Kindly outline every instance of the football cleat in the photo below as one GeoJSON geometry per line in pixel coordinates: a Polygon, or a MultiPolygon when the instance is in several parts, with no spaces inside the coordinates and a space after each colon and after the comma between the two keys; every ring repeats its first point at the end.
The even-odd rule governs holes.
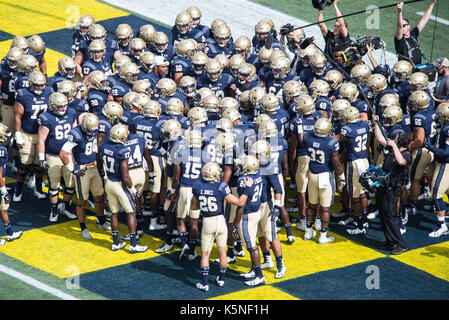
{"type": "Polygon", "coordinates": [[[148,248],[148,246],[143,246],[138,244],[134,246],[130,246],[130,248],[129,252],[132,253],[138,253],[145,252],[148,248]]]}
{"type": "Polygon", "coordinates": [[[28,178],[28,184],[27,184],[30,189],[33,189],[35,186],[35,178],[34,173],[32,176],[28,178]]]}
{"type": "Polygon", "coordinates": [[[314,226],[315,230],[320,231],[321,229],[321,220],[317,218],[315,220],[314,226]]]}
{"type": "Polygon", "coordinates": [[[159,230],[164,230],[166,227],[166,225],[159,224],[157,221],[157,217],[153,217],[155,218],[151,218],[150,221],[149,229],[150,231],[159,230]]]}
{"type": "Polygon", "coordinates": [[[76,215],[71,213],[71,212],[66,209],[65,203],[59,203],[58,206],[58,213],[62,214],[69,218],[70,219],[76,219],[77,217],[76,215]]]}
{"type": "MultiPolygon", "coordinates": [[[[130,241],[131,239],[131,234],[129,233],[123,236],[120,236],[120,239],[126,241],[130,241]]],[[[139,238],[139,235],[136,234],[136,240],[139,240],[140,236],[139,238]]]]}
{"type": "Polygon", "coordinates": [[[274,264],[272,260],[271,255],[266,261],[261,264],[261,269],[269,269],[274,267],[274,264]]]}
{"type": "Polygon", "coordinates": [[[167,252],[173,249],[173,245],[174,244],[170,245],[166,243],[164,243],[164,245],[154,251],[157,253],[162,253],[167,252]]]}
{"type": "Polygon", "coordinates": [[[248,273],[240,274],[240,276],[246,279],[252,279],[252,278],[256,277],[255,271],[252,268],[248,273]]]}
{"type": "Polygon", "coordinates": [[[190,249],[188,245],[186,243],[183,248],[182,247],[181,252],[179,256],[179,260],[183,260],[187,257],[188,253],[188,252],[190,249]]]}
{"type": "MultiPolygon", "coordinates": [[[[236,263],[237,259],[235,255],[233,258],[232,258],[228,256],[227,255],[227,260],[228,264],[232,264],[236,263]]],[[[220,258],[216,258],[218,259],[215,259],[215,262],[220,263],[220,258]]]]}
{"type": "Polygon", "coordinates": [[[405,206],[406,214],[414,216],[417,215],[417,211],[416,207],[412,204],[411,203],[407,203],[405,206]]]}
{"type": "Polygon", "coordinates": [[[59,215],[58,210],[52,210],[51,208],[49,220],[51,222],[57,222],[59,215]]]}
{"type": "Polygon", "coordinates": [[[313,228],[306,228],[304,236],[304,240],[310,240],[316,236],[316,232],[311,229],[313,228]]]}
{"type": "Polygon", "coordinates": [[[306,231],[306,220],[305,218],[303,219],[299,219],[299,221],[296,225],[296,229],[300,230],[301,231],[306,231]]]}
{"type": "Polygon", "coordinates": [[[124,242],[119,242],[119,244],[115,245],[117,244],[112,244],[111,249],[112,251],[116,251],[125,247],[126,245],[126,243],[124,242]]]}
{"type": "Polygon", "coordinates": [[[282,265],[281,269],[276,272],[275,278],[278,279],[283,278],[286,272],[286,268],[285,265],[282,265]]]}
{"type": "Polygon", "coordinates": [[[334,237],[330,236],[329,237],[325,234],[321,234],[318,241],[319,244],[323,244],[327,243],[332,242],[334,241],[334,237]]]}
{"type": "Polygon", "coordinates": [[[262,285],[265,284],[265,279],[264,277],[258,278],[260,277],[257,277],[253,279],[245,282],[245,285],[252,286],[262,285]]]}
{"type": "Polygon", "coordinates": [[[46,198],[46,194],[44,193],[39,192],[35,189],[34,191],[34,195],[40,200],[41,200],[46,198]]]}
{"type": "Polygon", "coordinates": [[[203,284],[199,282],[196,284],[196,288],[203,291],[207,292],[209,289],[209,285],[203,285],[203,284]]]}
{"type": "Polygon", "coordinates": [[[347,217],[347,218],[338,222],[339,225],[348,225],[354,221],[353,217],[347,217]]]}
{"type": "Polygon", "coordinates": [[[354,235],[360,234],[364,234],[366,233],[366,229],[365,228],[359,229],[360,228],[356,228],[354,229],[346,229],[347,233],[354,235]]]}
{"type": "Polygon", "coordinates": [[[107,218],[111,218],[112,217],[112,213],[105,208],[104,210],[104,214],[107,218]]]}
{"type": "Polygon", "coordinates": [[[225,282],[223,281],[225,280],[220,280],[220,278],[221,277],[217,276],[216,281],[218,286],[223,287],[225,282]]]}
{"type": "Polygon", "coordinates": [[[244,257],[245,255],[245,253],[243,249],[241,251],[237,251],[234,247],[233,252],[234,250],[234,255],[240,257],[244,257]]]}
{"type": "Polygon", "coordinates": [[[88,240],[92,240],[93,239],[90,233],[87,228],[85,229],[81,232],[82,237],[88,240]]]}
{"type": "Polygon", "coordinates": [[[12,235],[8,235],[7,237],[7,241],[10,242],[20,238],[22,236],[23,232],[24,231],[16,231],[15,233],[14,231],[12,235]]]}
{"type": "Polygon", "coordinates": [[[289,244],[293,244],[295,242],[295,238],[292,234],[290,237],[289,235],[287,240],[289,244]]]}
{"type": "Polygon", "coordinates": [[[370,220],[375,219],[378,215],[378,211],[377,209],[373,211],[369,213],[368,212],[367,219],[370,220]]]}
{"type": "Polygon", "coordinates": [[[444,222],[438,229],[436,229],[430,233],[429,232],[429,237],[440,237],[440,236],[449,234],[449,231],[447,226],[444,222]]]}
{"type": "Polygon", "coordinates": [[[0,239],[0,246],[3,246],[6,242],[6,240],[2,239],[0,239]]]}
{"type": "Polygon", "coordinates": [[[405,234],[406,233],[406,229],[405,225],[402,229],[401,227],[400,230],[401,235],[405,234]]]}
{"type": "Polygon", "coordinates": [[[104,230],[111,231],[111,226],[109,222],[107,220],[105,223],[101,225],[99,224],[97,224],[98,229],[100,230],[104,230]]]}

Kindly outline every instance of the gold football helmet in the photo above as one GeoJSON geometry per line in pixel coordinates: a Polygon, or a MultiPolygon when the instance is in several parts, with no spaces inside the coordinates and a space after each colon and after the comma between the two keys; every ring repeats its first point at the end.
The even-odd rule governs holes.
{"type": "Polygon", "coordinates": [[[97,39],[99,40],[103,40],[104,42],[106,35],[106,29],[100,24],[96,23],[92,25],[91,25],[88,30],[88,35],[89,37],[92,41],[97,39]]]}
{"type": "Polygon", "coordinates": [[[301,115],[308,115],[312,114],[316,111],[314,99],[309,95],[308,94],[304,94],[304,95],[299,96],[296,101],[297,103],[296,107],[296,111],[301,115]]]}
{"type": "Polygon", "coordinates": [[[165,121],[162,127],[162,137],[165,142],[169,141],[173,141],[177,139],[182,133],[182,128],[181,124],[178,120],[174,119],[170,119],[166,121],[165,121]]]}
{"type": "Polygon", "coordinates": [[[210,81],[215,82],[218,80],[223,70],[223,67],[219,60],[214,58],[215,59],[209,59],[206,64],[205,69],[206,74],[210,81]]]}
{"type": "Polygon", "coordinates": [[[344,79],[343,74],[339,71],[335,69],[328,71],[325,76],[324,79],[329,85],[332,90],[336,90],[342,84],[344,79]]]}
{"type": "Polygon", "coordinates": [[[184,110],[184,106],[182,101],[180,99],[176,98],[171,98],[166,104],[166,111],[165,111],[167,115],[182,115],[184,110]]]}
{"type": "Polygon", "coordinates": [[[58,91],[56,92],[59,92],[63,94],[67,97],[68,101],[70,101],[75,97],[76,93],[76,88],[74,82],[70,80],[64,80],[60,82],[57,87],[58,91]]]}
{"type": "Polygon", "coordinates": [[[9,48],[17,47],[23,50],[24,54],[27,54],[29,49],[29,45],[28,41],[25,37],[21,36],[17,36],[12,40],[11,47],[9,48]]]}
{"type": "Polygon", "coordinates": [[[235,76],[237,76],[238,72],[239,69],[242,64],[246,63],[245,58],[240,54],[233,54],[229,60],[230,69],[231,73],[235,76]]]}
{"type": "Polygon", "coordinates": [[[235,144],[235,138],[233,133],[229,132],[221,132],[223,133],[219,133],[215,139],[215,142],[214,142],[216,149],[219,153],[223,154],[233,148],[235,144]]]}
{"type": "Polygon", "coordinates": [[[227,108],[224,112],[223,110],[222,116],[223,118],[227,118],[233,123],[236,121],[241,119],[241,115],[237,108],[227,108]]]}
{"type": "Polygon", "coordinates": [[[83,117],[80,125],[83,132],[88,136],[92,136],[96,134],[98,130],[99,122],[99,120],[97,116],[93,113],[86,113],[83,117]]]}
{"type": "Polygon", "coordinates": [[[241,93],[239,97],[239,106],[241,110],[248,111],[252,109],[253,107],[251,103],[250,96],[250,90],[246,90],[241,93]]]}
{"type": "Polygon", "coordinates": [[[128,138],[129,134],[128,126],[123,124],[115,124],[110,130],[110,134],[109,136],[111,141],[115,143],[125,144],[128,138]]]}
{"type": "Polygon", "coordinates": [[[114,62],[114,70],[118,72],[120,69],[120,67],[126,63],[132,63],[132,62],[128,55],[121,55],[115,59],[114,62]]]}
{"type": "Polygon", "coordinates": [[[129,43],[133,37],[133,31],[130,25],[125,23],[118,25],[115,31],[115,34],[117,42],[120,46],[125,47],[129,45],[129,43]]]}
{"type": "Polygon", "coordinates": [[[359,91],[357,87],[354,83],[348,82],[341,85],[339,92],[339,98],[341,99],[345,99],[352,103],[353,102],[356,100],[359,95],[359,91]]]}
{"type": "Polygon", "coordinates": [[[224,71],[229,69],[230,63],[230,61],[228,57],[223,53],[216,55],[215,58],[216,59],[220,62],[224,71]]]}
{"type": "Polygon", "coordinates": [[[258,172],[259,167],[259,163],[258,159],[254,156],[250,155],[246,155],[242,157],[241,163],[242,169],[242,173],[245,175],[254,174],[258,172]]]}
{"type": "Polygon", "coordinates": [[[189,97],[194,97],[196,93],[196,82],[195,78],[186,75],[182,77],[179,82],[179,87],[181,90],[184,96],[189,97]]]}
{"type": "Polygon", "coordinates": [[[28,44],[29,48],[35,52],[37,54],[39,54],[43,52],[45,48],[45,43],[42,38],[38,35],[34,35],[29,38],[28,39],[28,44]]]}
{"type": "Polygon", "coordinates": [[[145,104],[142,110],[142,113],[144,117],[149,118],[159,119],[161,115],[161,106],[159,102],[152,100],[151,100],[145,104]]]}
{"type": "Polygon", "coordinates": [[[235,40],[234,45],[234,49],[236,54],[240,54],[245,57],[251,52],[251,48],[252,46],[250,38],[244,35],[242,35],[235,40]]]}
{"type": "Polygon", "coordinates": [[[136,94],[133,98],[131,97],[128,98],[132,99],[132,107],[138,110],[139,110],[139,112],[143,114],[143,111],[144,107],[149,105],[151,101],[151,99],[147,94],[143,93],[136,93],[136,94]]]}
{"type": "Polygon", "coordinates": [[[349,101],[345,99],[338,99],[334,101],[332,105],[332,109],[333,115],[332,113],[332,118],[336,120],[336,121],[343,120],[343,112],[350,107],[351,107],[351,105],[349,101]]]}
{"type": "Polygon", "coordinates": [[[222,118],[217,121],[215,128],[218,130],[220,130],[227,133],[232,133],[233,128],[233,124],[232,121],[227,118],[222,117],[222,118]]]}
{"type": "Polygon", "coordinates": [[[102,62],[105,57],[106,51],[106,47],[104,41],[99,39],[97,39],[92,41],[89,45],[88,49],[91,59],[96,62],[102,62]]]}
{"type": "Polygon", "coordinates": [[[330,135],[332,130],[332,124],[330,119],[326,118],[321,118],[317,119],[314,125],[313,130],[314,134],[319,137],[326,137],[330,135]]]}
{"type": "Polygon", "coordinates": [[[327,97],[329,93],[330,89],[329,83],[324,80],[321,80],[317,79],[312,82],[309,87],[310,94],[315,101],[321,97],[327,97]]]}
{"type": "Polygon", "coordinates": [[[297,97],[304,94],[308,94],[308,91],[306,86],[300,82],[295,80],[288,80],[283,86],[283,92],[282,90],[284,102],[286,102],[286,104],[289,104],[297,97]]]}
{"type": "Polygon", "coordinates": [[[391,93],[383,95],[379,102],[379,106],[381,107],[381,110],[386,110],[384,109],[390,106],[399,106],[399,96],[395,94],[391,93]]]}
{"type": "Polygon", "coordinates": [[[436,120],[439,122],[437,123],[444,124],[449,123],[449,104],[448,102],[444,102],[444,103],[439,104],[437,108],[436,109],[436,120]]]}
{"type": "Polygon", "coordinates": [[[130,39],[129,48],[130,55],[134,57],[135,59],[140,60],[140,58],[146,48],[146,43],[140,38],[133,38],[131,41],[130,39]]]}
{"type": "Polygon", "coordinates": [[[270,64],[275,60],[280,57],[284,57],[285,58],[287,57],[284,51],[280,50],[274,50],[272,54],[270,56],[269,60],[269,64],[270,64]]]}
{"type": "Polygon", "coordinates": [[[141,79],[134,82],[132,90],[137,93],[144,93],[151,96],[152,92],[151,84],[148,79],[141,79]]]}
{"type": "Polygon", "coordinates": [[[40,71],[34,70],[36,71],[31,72],[29,79],[29,89],[36,95],[40,95],[44,92],[47,81],[47,80],[44,74],[40,71]]]}
{"type": "Polygon", "coordinates": [[[372,74],[371,68],[366,64],[362,63],[363,64],[358,64],[354,66],[351,70],[351,76],[354,80],[356,82],[360,85],[366,84],[368,80],[368,79],[372,74]]]}
{"type": "Polygon", "coordinates": [[[390,127],[394,126],[402,121],[403,115],[402,109],[398,106],[388,106],[383,112],[383,125],[386,127],[390,127]]]}
{"type": "Polygon", "coordinates": [[[270,143],[265,140],[257,140],[251,147],[251,149],[249,153],[251,156],[255,156],[258,160],[260,164],[268,164],[271,158],[271,153],[270,155],[271,150],[270,143]]]}
{"type": "Polygon", "coordinates": [[[429,95],[424,91],[420,90],[416,90],[418,91],[412,91],[407,103],[410,111],[417,112],[427,109],[429,107],[430,99],[429,95]]]}
{"type": "MultiPolygon", "coordinates": [[[[133,103],[135,97],[139,94],[134,91],[130,91],[124,95],[122,103],[124,108],[130,109],[130,110],[134,108],[133,103]]],[[[140,110],[139,108],[136,109],[140,110]]]]}
{"type": "Polygon", "coordinates": [[[261,103],[262,98],[265,96],[266,92],[264,87],[258,86],[253,88],[250,91],[250,99],[251,103],[253,106],[254,107],[261,103]]]}
{"type": "Polygon", "coordinates": [[[409,79],[410,85],[410,90],[413,91],[420,90],[424,90],[428,88],[429,82],[428,76],[425,73],[421,72],[416,72],[411,75],[409,79]]]}
{"type": "Polygon", "coordinates": [[[103,106],[102,110],[102,114],[107,118],[109,122],[113,124],[117,122],[122,118],[123,114],[123,110],[122,106],[118,103],[114,101],[109,101],[103,106]]]}
{"type": "Polygon", "coordinates": [[[217,45],[221,48],[225,48],[228,46],[230,39],[231,35],[231,31],[228,25],[222,24],[218,24],[213,30],[213,36],[215,40],[217,45]]]}
{"type": "Polygon", "coordinates": [[[230,109],[238,109],[238,102],[235,98],[229,97],[224,97],[226,98],[222,98],[219,102],[219,109],[222,114],[225,110],[230,109]]]}
{"type": "Polygon", "coordinates": [[[209,59],[209,58],[204,52],[200,51],[198,51],[193,55],[191,60],[192,64],[192,69],[196,76],[197,75],[198,76],[203,74],[204,73],[206,64],[209,59]]]}
{"type": "Polygon", "coordinates": [[[210,95],[215,93],[210,89],[206,87],[201,87],[203,88],[198,89],[194,97],[194,103],[195,107],[202,107],[204,98],[210,95]]]}
{"type": "Polygon", "coordinates": [[[384,75],[380,74],[373,74],[368,78],[367,85],[368,87],[371,92],[376,96],[380,93],[387,88],[387,81],[384,75]]]}
{"type": "Polygon", "coordinates": [[[35,57],[31,55],[27,54],[22,54],[17,60],[17,62],[18,70],[23,73],[28,74],[28,75],[38,67],[38,63],[35,57]]]}
{"type": "Polygon", "coordinates": [[[160,54],[164,53],[168,46],[169,40],[167,36],[164,32],[158,31],[159,32],[155,32],[152,39],[152,43],[155,50],[160,54]]]}
{"type": "Polygon", "coordinates": [[[268,65],[270,60],[270,58],[275,49],[271,48],[267,48],[264,46],[260,49],[258,54],[259,60],[263,65],[268,65]]]}
{"type": "Polygon", "coordinates": [[[153,70],[153,66],[152,65],[156,57],[152,52],[148,51],[144,51],[140,56],[139,60],[140,62],[140,66],[143,71],[147,73],[149,73],[153,70]]]}
{"type": "Polygon", "coordinates": [[[258,131],[258,135],[262,138],[266,138],[269,137],[269,138],[278,136],[278,130],[276,125],[274,121],[272,119],[271,121],[267,121],[263,122],[259,125],[258,131]]]}
{"type": "Polygon", "coordinates": [[[1,123],[0,124],[0,143],[4,145],[8,143],[9,138],[11,137],[11,133],[9,129],[5,124],[1,123]]]}
{"type": "Polygon", "coordinates": [[[17,47],[13,47],[12,46],[5,57],[10,70],[14,71],[17,70],[18,66],[18,60],[20,56],[24,54],[23,50],[17,47]]]}
{"type": "Polygon", "coordinates": [[[245,83],[253,81],[256,75],[256,69],[254,65],[249,63],[244,63],[239,67],[238,72],[238,79],[239,83],[243,85],[245,83]]]}
{"type": "Polygon", "coordinates": [[[49,95],[49,108],[52,113],[57,117],[65,115],[68,109],[68,102],[67,98],[63,93],[59,92],[55,92],[49,95]]]}
{"type": "Polygon", "coordinates": [[[273,21],[269,18],[262,18],[262,19],[258,21],[255,27],[255,33],[256,35],[261,41],[265,39],[268,35],[271,32],[275,29],[275,25],[273,21]]]}
{"type": "Polygon", "coordinates": [[[310,64],[315,74],[319,76],[323,75],[327,65],[327,60],[326,56],[322,53],[321,52],[317,52],[317,53],[310,57],[310,64]]]}
{"type": "Polygon", "coordinates": [[[189,12],[193,20],[193,21],[197,20],[196,24],[194,21],[194,26],[195,26],[199,23],[199,19],[200,19],[202,15],[201,11],[198,7],[194,6],[189,6],[186,10],[189,12]]]}
{"type": "Polygon", "coordinates": [[[185,139],[185,144],[187,148],[194,149],[200,149],[202,146],[202,138],[201,131],[197,130],[191,130],[187,132],[185,139]]]}
{"type": "Polygon", "coordinates": [[[261,108],[264,113],[277,111],[280,107],[278,98],[272,93],[268,93],[263,96],[261,102],[262,106],[261,108]]]}
{"type": "Polygon", "coordinates": [[[183,39],[178,43],[176,48],[177,52],[177,55],[186,58],[187,60],[191,60],[191,59],[196,52],[197,51],[197,47],[194,42],[189,39],[183,39]]]}
{"type": "Polygon", "coordinates": [[[395,81],[397,82],[401,82],[407,80],[411,75],[413,71],[413,66],[409,61],[405,60],[401,60],[397,62],[396,62],[393,67],[394,76],[393,76],[395,81]]]}
{"type": "Polygon", "coordinates": [[[139,32],[139,38],[140,38],[145,41],[146,44],[151,44],[153,40],[153,37],[156,32],[156,30],[153,25],[149,24],[148,24],[141,26],[139,32]]]}
{"type": "Polygon", "coordinates": [[[173,79],[169,78],[162,78],[157,82],[155,91],[155,96],[160,99],[161,99],[172,96],[175,94],[177,87],[176,83],[173,79]]]}
{"type": "Polygon", "coordinates": [[[79,18],[77,26],[79,33],[83,36],[85,36],[87,34],[88,30],[91,25],[95,24],[95,20],[91,15],[87,14],[85,14],[79,18]]]}
{"type": "Polygon", "coordinates": [[[360,119],[360,114],[358,109],[352,106],[349,106],[351,107],[345,109],[343,112],[342,117],[343,115],[343,119],[342,119],[344,124],[353,123],[355,123],[359,121],[360,119]]]}
{"type": "Polygon", "coordinates": [[[103,71],[99,70],[93,70],[88,76],[88,78],[89,86],[100,91],[105,91],[107,88],[107,77],[103,71]]]}
{"type": "Polygon", "coordinates": [[[194,107],[188,111],[187,117],[190,122],[191,126],[194,127],[202,123],[207,121],[208,119],[207,113],[205,109],[201,107],[194,107]]]}
{"type": "Polygon", "coordinates": [[[258,128],[259,130],[261,124],[268,121],[272,120],[269,115],[262,113],[255,118],[254,123],[253,121],[256,130],[258,131],[258,128]]]}
{"type": "Polygon", "coordinates": [[[133,63],[125,63],[120,67],[119,74],[120,78],[121,78],[127,83],[131,85],[135,85],[134,84],[138,79],[138,75],[140,71],[137,65],[133,63]]]}
{"type": "Polygon", "coordinates": [[[191,30],[192,26],[192,17],[188,11],[182,11],[177,14],[175,21],[175,24],[178,31],[181,35],[185,35],[186,34],[191,30]]]}
{"type": "Polygon", "coordinates": [[[222,174],[222,170],[220,166],[215,162],[210,162],[205,164],[201,170],[201,175],[203,180],[207,182],[220,182],[221,180],[222,174]]]}
{"type": "Polygon", "coordinates": [[[272,74],[275,79],[283,79],[290,71],[290,60],[287,58],[283,57],[279,57],[270,62],[270,66],[272,74]]]}
{"type": "Polygon", "coordinates": [[[299,49],[298,54],[304,67],[309,67],[310,65],[310,59],[315,53],[319,52],[317,47],[313,44],[311,44],[304,49],[299,49]]]}
{"type": "Polygon", "coordinates": [[[60,74],[68,79],[73,79],[75,75],[76,65],[75,61],[72,58],[68,57],[62,57],[58,62],[58,70],[60,74]]]}
{"type": "Polygon", "coordinates": [[[219,101],[218,97],[214,94],[211,94],[204,98],[202,105],[204,109],[208,112],[213,113],[219,113],[219,101]]]}

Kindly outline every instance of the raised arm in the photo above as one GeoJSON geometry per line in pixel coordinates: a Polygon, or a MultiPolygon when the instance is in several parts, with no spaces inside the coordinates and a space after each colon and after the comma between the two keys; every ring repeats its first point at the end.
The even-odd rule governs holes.
{"type": "Polygon", "coordinates": [[[432,0],[424,14],[420,20],[417,26],[417,27],[420,33],[422,31],[430,18],[433,8],[437,0],[432,0]]]}
{"type": "Polygon", "coordinates": [[[403,2],[399,2],[397,5],[398,12],[397,15],[397,23],[396,32],[395,36],[397,40],[401,40],[403,36],[403,25],[402,14],[403,2]]]}
{"type": "MultiPolygon", "coordinates": [[[[340,27],[341,33],[341,34],[345,39],[348,35],[348,31],[345,24],[344,18],[339,18],[336,20],[340,27]]],[[[335,0],[333,4],[334,6],[336,17],[338,17],[342,16],[342,15],[337,5],[340,0],[335,0]]]]}

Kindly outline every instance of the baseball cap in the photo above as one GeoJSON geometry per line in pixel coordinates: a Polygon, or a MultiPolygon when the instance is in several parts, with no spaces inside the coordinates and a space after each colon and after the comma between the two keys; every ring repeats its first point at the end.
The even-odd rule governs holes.
{"type": "Polygon", "coordinates": [[[438,68],[441,67],[449,67],[449,60],[445,57],[441,57],[437,59],[433,64],[434,66],[438,68]]]}
{"type": "Polygon", "coordinates": [[[156,56],[156,57],[153,62],[152,65],[152,67],[163,65],[169,65],[169,63],[166,59],[165,57],[161,56],[156,56]]]}

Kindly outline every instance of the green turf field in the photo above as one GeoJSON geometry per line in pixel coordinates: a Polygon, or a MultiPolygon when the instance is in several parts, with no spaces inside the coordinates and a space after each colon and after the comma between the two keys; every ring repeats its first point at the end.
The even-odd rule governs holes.
{"type": "MultiPolygon", "coordinates": [[[[371,13],[363,13],[359,15],[351,16],[347,18],[348,26],[351,37],[370,35],[380,35],[387,45],[386,50],[394,53],[394,36],[396,28],[396,23],[397,11],[396,7],[379,10],[380,16],[380,29],[367,30],[366,25],[366,19],[369,18],[371,13]]],[[[431,56],[431,50],[434,33],[435,21],[430,19],[419,38],[420,45],[426,58],[434,60],[438,57],[443,56],[449,57],[449,48],[447,44],[449,43],[449,26],[439,22],[436,23],[433,54],[431,56]]],[[[271,8],[312,23],[317,21],[317,11],[312,5],[311,0],[279,0],[275,1],[263,0],[251,0],[251,1],[271,8]]],[[[364,10],[371,5],[382,6],[394,3],[392,0],[385,0],[369,1],[365,0],[359,1],[341,0],[338,5],[342,15],[364,10]]],[[[409,19],[413,28],[421,18],[416,12],[425,11],[431,0],[426,1],[418,2],[404,5],[403,12],[403,17],[409,19]]],[[[444,19],[449,20],[449,2],[444,0],[438,0],[438,17],[444,19]]],[[[333,5],[325,9],[324,14],[325,19],[331,18],[335,16],[333,5]]],[[[333,29],[334,20],[326,23],[329,29],[333,29]]],[[[435,4],[432,14],[436,15],[437,6],[435,4]]],[[[307,35],[307,27],[305,31],[307,35]]]]}

